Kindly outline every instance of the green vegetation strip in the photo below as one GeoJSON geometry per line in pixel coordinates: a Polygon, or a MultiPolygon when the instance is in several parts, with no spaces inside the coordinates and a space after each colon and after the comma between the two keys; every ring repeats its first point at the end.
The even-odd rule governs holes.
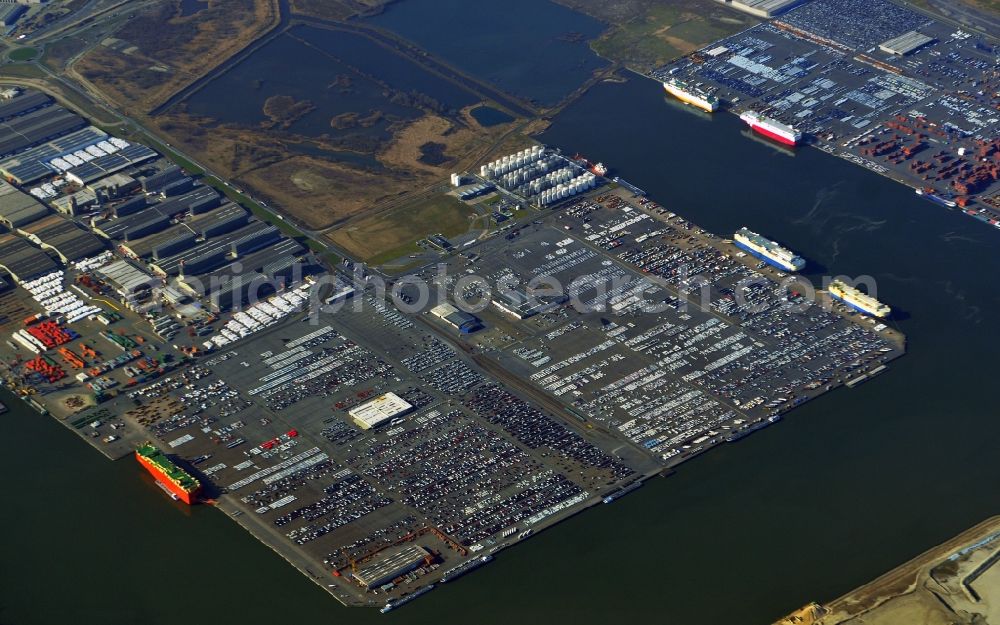
{"type": "Polygon", "coordinates": [[[13,61],[17,61],[21,62],[25,61],[29,61],[35,58],[39,54],[37,49],[29,47],[23,47],[12,50],[8,55],[8,58],[13,61]]]}

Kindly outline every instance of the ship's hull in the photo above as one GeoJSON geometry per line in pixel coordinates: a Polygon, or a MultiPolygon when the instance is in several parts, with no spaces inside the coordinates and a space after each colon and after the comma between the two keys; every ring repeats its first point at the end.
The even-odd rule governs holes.
{"type": "Polygon", "coordinates": [[[833,292],[830,292],[830,297],[844,304],[850,308],[868,315],[880,318],[888,316],[889,312],[881,312],[870,309],[857,303],[851,301],[833,292]]]}
{"type": "Polygon", "coordinates": [[[757,250],[738,240],[734,240],[734,244],[740,249],[765,262],[775,267],[784,271],[793,272],[801,270],[801,266],[796,266],[774,258],[762,252],[757,250]]]}
{"type": "Polygon", "coordinates": [[[196,503],[200,489],[190,492],[186,491],[172,482],[167,476],[162,473],[160,469],[140,454],[136,453],[136,458],[141,465],[149,472],[163,489],[188,505],[192,505],[196,503]]]}
{"type": "Polygon", "coordinates": [[[756,123],[748,122],[749,126],[754,132],[773,140],[786,145],[793,146],[797,145],[798,141],[793,137],[789,137],[771,130],[756,123]]]}
{"type": "Polygon", "coordinates": [[[664,91],[681,101],[709,113],[715,112],[719,108],[718,101],[712,102],[693,94],[684,91],[667,83],[663,83],[664,91]]]}
{"type": "Polygon", "coordinates": [[[947,200],[939,196],[932,193],[926,193],[919,189],[915,193],[925,198],[932,202],[948,208],[955,208],[957,204],[955,201],[947,200]]]}

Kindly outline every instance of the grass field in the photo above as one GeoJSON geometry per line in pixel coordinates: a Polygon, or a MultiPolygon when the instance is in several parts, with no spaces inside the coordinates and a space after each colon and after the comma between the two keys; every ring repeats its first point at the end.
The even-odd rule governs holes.
{"type": "Polygon", "coordinates": [[[46,78],[45,72],[33,64],[25,65],[7,65],[0,68],[0,78],[10,78],[15,79],[19,78],[38,79],[46,78]]]}
{"type": "Polygon", "coordinates": [[[591,43],[592,48],[603,57],[626,65],[640,72],[645,72],[695,50],[709,43],[755,24],[758,20],[709,0],[624,0],[610,4],[599,0],[555,0],[560,3],[608,23],[610,27],[603,35],[591,43]]]}
{"type": "Polygon", "coordinates": [[[429,235],[439,233],[449,238],[465,233],[471,228],[476,212],[467,205],[450,195],[439,195],[383,214],[365,218],[347,227],[335,231],[330,237],[335,243],[355,256],[373,265],[377,265],[421,251],[416,242],[429,235]]]}
{"type": "Polygon", "coordinates": [[[8,53],[8,58],[13,61],[28,61],[33,59],[39,54],[37,49],[30,47],[21,47],[13,50],[8,53]]]}

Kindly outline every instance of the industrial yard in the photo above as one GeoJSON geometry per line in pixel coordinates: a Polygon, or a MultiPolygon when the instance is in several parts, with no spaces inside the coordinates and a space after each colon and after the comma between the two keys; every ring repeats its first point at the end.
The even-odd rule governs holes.
{"type": "Polygon", "coordinates": [[[480,314],[487,326],[512,336],[507,344],[487,347],[482,339],[472,339],[513,378],[529,381],[539,391],[558,398],[567,413],[581,421],[613,432],[670,466],[721,442],[736,440],[779,419],[783,412],[841,384],[856,385],[902,353],[902,337],[881,322],[843,319],[837,306],[829,310],[806,302],[799,283],[778,282],[784,277],[731,245],[621,188],[573,203],[552,219],[523,226],[476,248],[474,262],[462,256],[452,261],[450,275],[462,275],[461,268],[472,265],[485,282],[464,287],[470,299],[501,284],[506,286],[480,314]],[[568,286],[564,294],[529,298],[530,286],[539,275],[568,286]],[[572,298],[588,312],[568,312],[565,302],[572,298]],[[803,304],[794,314],[788,311],[787,304],[803,304]]]}
{"type": "Polygon", "coordinates": [[[853,625],[857,624],[884,625],[917,622],[933,625],[990,625],[1000,622],[1000,598],[996,581],[1000,575],[1000,519],[994,517],[929,550],[897,568],[825,605],[811,604],[779,621],[774,625],[853,625]]]}
{"type": "Polygon", "coordinates": [[[733,111],[758,110],[793,127],[819,148],[912,187],[933,202],[962,209],[969,215],[1000,228],[1000,116],[995,103],[999,86],[994,41],[884,0],[874,3],[857,0],[812,0],[779,13],[774,19],[715,43],[650,73],[657,81],[675,77],[712,93],[733,111]]]}
{"type": "Polygon", "coordinates": [[[39,412],[49,414],[110,458],[130,458],[146,440],[142,457],[165,470],[154,480],[129,463],[136,476],[162,488],[167,498],[218,507],[344,604],[392,609],[490,562],[496,553],[590,506],[613,501],[712,446],[736,441],[780,420],[788,410],[831,389],[867,382],[903,353],[906,339],[889,325],[836,304],[804,280],[796,281],[662,207],[599,164],[540,145],[496,157],[473,172],[454,173],[444,204],[467,207],[483,228],[454,237],[431,233],[409,271],[379,291],[385,277],[347,259],[332,265],[146,146],[113,136],[32,91],[11,90],[0,107],[0,145],[20,140],[0,162],[3,289],[0,293],[3,374],[7,384],[39,412]],[[420,303],[420,279],[433,282],[443,269],[443,297],[420,303]],[[46,114],[30,134],[13,129],[40,111],[46,114]],[[567,291],[549,293],[532,283],[540,279],[564,284],[567,291]],[[469,309],[490,290],[497,297],[469,309]]]}

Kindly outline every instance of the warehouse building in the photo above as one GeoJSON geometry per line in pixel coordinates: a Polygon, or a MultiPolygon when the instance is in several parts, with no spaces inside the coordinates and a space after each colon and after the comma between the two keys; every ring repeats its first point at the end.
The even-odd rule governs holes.
{"type": "Polygon", "coordinates": [[[431,309],[431,314],[463,333],[471,333],[482,328],[481,321],[472,314],[462,311],[453,305],[447,302],[438,305],[431,309]]]}
{"type": "Polygon", "coordinates": [[[162,258],[180,253],[196,245],[196,236],[185,224],[176,224],[160,232],[144,237],[121,243],[120,248],[127,254],[135,258],[145,259],[154,258],[162,258]]]}
{"type": "Polygon", "coordinates": [[[229,259],[257,251],[281,240],[280,232],[272,225],[262,222],[252,222],[247,226],[202,242],[191,248],[175,255],[151,261],[150,266],[156,272],[162,275],[196,275],[212,271],[226,264],[229,259]]]}
{"type": "Polygon", "coordinates": [[[12,118],[44,107],[50,105],[53,101],[51,97],[43,93],[31,90],[26,90],[0,104],[0,121],[6,121],[12,118]]]}
{"type": "Polygon", "coordinates": [[[121,203],[116,206],[112,207],[111,212],[114,218],[121,218],[133,215],[147,208],[150,204],[145,196],[138,196],[129,199],[121,203]]]}
{"type": "Polygon", "coordinates": [[[0,157],[10,156],[87,126],[87,122],[81,117],[57,105],[52,105],[0,122],[0,157]]]}
{"type": "Polygon", "coordinates": [[[195,185],[193,178],[185,177],[168,184],[158,191],[159,196],[165,199],[181,195],[193,189],[195,185]]]}
{"type": "Polygon", "coordinates": [[[808,0],[721,0],[726,4],[736,9],[755,16],[767,19],[775,16],[807,1],[808,0]]]}
{"type": "Polygon", "coordinates": [[[22,238],[9,233],[0,235],[0,268],[9,273],[16,282],[22,283],[57,270],[58,266],[53,259],[40,249],[32,245],[22,238]]]}
{"type": "Polygon", "coordinates": [[[502,312],[519,320],[523,320],[551,310],[566,302],[568,297],[564,295],[550,296],[538,296],[530,297],[522,291],[510,290],[501,290],[492,298],[491,303],[502,312]]]}
{"type": "Polygon", "coordinates": [[[38,220],[50,213],[49,209],[32,196],[22,192],[6,182],[0,181],[0,222],[10,228],[16,229],[38,220]]]}
{"type": "Polygon", "coordinates": [[[250,217],[242,207],[234,203],[227,203],[222,206],[194,217],[189,223],[190,228],[204,238],[209,238],[230,232],[246,225],[250,217]]]}
{"type": "Polygon", "coordinates": [[[432,554],[426,549],[418,545],[407,545],[401,549],[362,566],[354,574],[355,579],[368,590],[376,589],[391,582],[395,579],[420,567],[431,564],[433,560],[432,554]]]}
{"type": "Polygon", "coordinates": [[[142,179],[142,186],[143,192],[150,194],[157,193],[166,186],[185,177],[183,170],[179,166],[171,165],[159,172],[142,179]]]}
{"type": "Polygon", "coordinates": [[[77,215],[86,210],[99,206],[97,194],[93,191],[85,188],[75,193],[57,198],[51,201],[51,206],[64,215],[71,216],[77,215]]]}
{"type": "Polygon", "coordinates": [[[86,186],[91,191],[96,195],[100,196],[108,200],[113,200],[125,197],[140,188],[140,182],[133,177],[123,173],[116,173],[86,186]]]}
{"type": "Polygon", "coordinates": [[[27,150],[13,157],[0,161],[0,172],[7,178],[22,186],[34,183],[53,175],[61,170],[49,163],[56,162],[65,156],[94,145],[115,148],[108,143],[108,135],[95,127],[90,126],[51,140],[44,144],[27,150]]]}
{"type": "MultiPolygon", "coordinates": [[[[282,239],[257,251],[240,256],[235,262],[244,271],[257,271],[270,277],[274,277],[267,269],[272,266],[277,268],[288,262],[301,260],[296,257],[305,251],[302,245],[292,239],[282,238],[282,239]]],[[[233,271],[229,266],[218,271],[233,271]]]]}
{"type": "Polygon", "coordinates": [[[201,186],[183,195],[160,203],[148,204],[148,198],[137,198],[126,202],[114,209],[115,218],[93,223],[92,228],[96,233],[107,238],[120,241],[132,241],[165,230],[172,220],[180,217],[189,212],[192,203],[210,201],[219,196],[213,189],[201,186]]]}
{"type": "Polygon", "coordinates": [[[141,212],[125,217],[105,221],[91,226],[95,233],[112,240],[126,241],[138,239],[166,229],[170,224],[170,217],[150,208],[141,212]]]}
{"type": "Polygon", "coordinates": [[[303,251],[301,245],[290,239],[284,239],[278,243],[239,259],[209,273],[200,275],[180,275],[177,283],[184,293],[207,300],[209,308],[215,312],[222,312],[243,304],[257,301],[300,282],[305,270],[302,260],[293,255],[303,251]]]}
{"type": "Polygon", "coordinates": [[[389,392],[377,398],[348,410],[349,415],[357,426],[363,430],[371,429],[409,412],[414,407],[393,392],[389,392]]]}
{"type": "Polygon", "coordinates": [[[118,260],[98,268],[95,272],[104,278],[128,307],[135,309],[152,297],[152,288],[163,283],[125,260],[118,260]]]}
{"type": "Polygon", "coordinates": [[[26,5],[22,4],[4,3],[0,3],[0,24],[6,27],[13,26],[24,13],[27,9],[26,5]]]}
{"type": "Polygon", "coordinates": [[[113,153],[102,156],[98,156],[82,164],[71,167],[64,172],[67,179],[80,185],[89,185],[124,169],[136,166],[159,157],[155,151],[143,145],[132,144],[113,153]]]}
{"type": "Polygon", "coordinates": [[[277,286],[266,276],[257,272],[248,272],[235,275],[229,280],[213,285],[208,295],[208,307],[214,312],[218,313],[227,311],[245,304],[258,302],[277,292],[277,286]]]}
{"type": "Polygon", "coordinates": [[[59,215],[51,215],[22,228],[22,232],[28,239],[46,249],[55,252],[65,264],[98,255],[106,249],[103,243],[94,235],[80,228],[73,222],[59,215]]]}
{"type": "Polygon", "coordinates": [[[908,32],[889,40],[879,45],[879,49],[884,52],[900,56],[909,54],[935,41],[934,38],[915,31],[908,32]]]}
{"type": "Polygon", "coordinates": [[[282,255],[273,259],[262,267],[260,271],[274,282],[280,288],[286,288],[298,284],[310,269],[302,258],[289,255],[282,255]]]}

